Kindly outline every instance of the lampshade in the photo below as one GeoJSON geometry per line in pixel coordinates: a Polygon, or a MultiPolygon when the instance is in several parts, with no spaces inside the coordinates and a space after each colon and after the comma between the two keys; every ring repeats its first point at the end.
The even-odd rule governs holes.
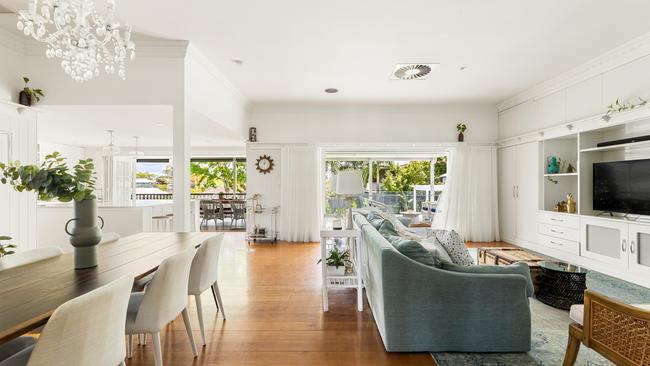
{"type": "Polygon", "coordinates": [[[359,170],[347,170],[338,172],[336,179],[336,183],[335,190],[336,194],[341,195],[356,195],[364,193],[365,191],[363,184],[362,172],[359,170]]]}

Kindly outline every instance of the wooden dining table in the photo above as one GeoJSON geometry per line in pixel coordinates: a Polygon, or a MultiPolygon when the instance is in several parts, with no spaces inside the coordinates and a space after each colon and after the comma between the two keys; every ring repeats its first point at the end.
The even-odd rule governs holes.
{"type": "Polygon", "coordinates": [[[146,232],[124,237],[114,242],[99,245],[99,265],[93,268],[78,270],[74,270],[74,261],[72,253],[66,253],[60,256],[33,263],[28,265],[0,271],[0,344],[39,327],[45,324],[56,308],[68,301],[109,283],[123,276],[130,276],[137,279],[152,273],[164,259],[188,249],[197,247],[206,239],[216,234],[199,232],[179,233],[170,232],[160,233],[146,232]]]}

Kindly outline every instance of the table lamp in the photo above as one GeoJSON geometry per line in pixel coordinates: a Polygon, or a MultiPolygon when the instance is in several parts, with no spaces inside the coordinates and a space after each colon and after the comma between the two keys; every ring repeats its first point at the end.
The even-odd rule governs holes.
{"type": "Polygon", "coordinates": [[[339,171],[336,178],[336,182],[335,193],[338,195],[345,196],[350,201],[350,205],[347,216],[347,229],[349,230],[353,229],[352,216],[352,197],[361,194],[365,192],[363,184],[362,171],[358,170],[345,170],[343,171],[339,171]]]}

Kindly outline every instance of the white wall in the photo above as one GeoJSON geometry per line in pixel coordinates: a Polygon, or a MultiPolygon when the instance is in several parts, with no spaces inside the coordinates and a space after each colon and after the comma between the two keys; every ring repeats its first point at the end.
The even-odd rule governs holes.
{"type": "Polygon", "coordinates": [[[86,157],[85,149],[81,147],[59,144],[42,141],[39,140],[38,147],[39,163],[43,161],[46,155],[50,154],[54,152],[59,152],[62,156],[66,158],[69,166],[71,167],[76,164],[80,160],[85,159],[86,157]]]}
{"type": "Polygon", "coordinates": [[[12,49],[5,47],[0,43],[0,100],[17,102],[19,90],[23,87],[19,53],[12,49]]]}
{"type": "Polygon", "coordinates": [[[261,194],[261,202],[264,207],[272,207],[280,205],[281,193],[281,171],[282,167],[281,160],[281,144],[248,144],[246,153],[247,157],[247,193],[249,196],[253,194],[261,194]],[[256,160],[263,155],[270,156],[274,162],[274,168],[269,174],[262,174],[256,170],[256,160]]]}
{"type": "Polygon", "coordinates": [[[257,128],[258,142],[269,143],[311,143],[350,142],[356,143],[373,142],[404,142],[409,143],[452,142],[457,140],[456,124],[464,121],[469,129],[465,134],[465,141],[482,142],[494,142],[497,138],[497,111],[495,105],[392,105],[370,104],[255,104],[251,106],[250,125],[257,128]]]}
{"type": "Polygon", "coordinates": [[[571,122],[605,113],[609,104],[613,103],[618,99],[622,102],[628,101],[636,103],[638,96],[650,101],[650,33],[606,53],[575,68],[520,93],[499,104],[499,136],[500,140],[571,122]]]}

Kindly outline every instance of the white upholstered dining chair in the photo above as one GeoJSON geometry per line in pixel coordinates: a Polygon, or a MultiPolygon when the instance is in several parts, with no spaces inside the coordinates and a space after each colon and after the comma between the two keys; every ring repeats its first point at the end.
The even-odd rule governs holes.
{"type": "Polygon", "coordinates": [[[212,289],[214,299],[218,311],[220,310],[224,320],[226,319],[222,301],[217,282],[218,272],[218,264],[223,238],[223,234],[218,234],[204,241],[199,248],[193,260],[189,279],[188,290],[188,294],[195,298],[203,345],[206,345],[205,331],[201,298],[201,294],[210,288],[212,289]]]}
{"type": "Polygon", "coordinates": [[[128,336],[127,347],[127,357],[132,358],[132,341],[133,335],[146,334],[151,334],[153,339],[154,353],[154,361],[156,366],[162,366],[162,353],[160,337],[160,331],[180,314],[182,314],[194,357],[198,357],[193,337],[187,309],[188,303],[188,282],[191,265],[196,251],[192,248],[168,258],[161,263],[155,273],[145,292],[131,293],[126,320],[126,332],[128,336]]]}
{"type": "Polygon", "coordinates": [[[133,279],[129,277],[123,277],[119,279],[67,302],[55,310],[42,332],[37,343],[0,362],[0,366],[68,366],[85,365],[108,366],[124,365],[125,352],[124,341],[124,319],[126,315],[133,279]]]}
{"type": "Polygon", "coordinates": [[[8,269],[22,266],[47,259],[59,256],[63,253],[61,249],[57,247],[41,247],[43,248],[38,248],[20,252],[2,257],[0,259],[0,271],[8,269]]]}

